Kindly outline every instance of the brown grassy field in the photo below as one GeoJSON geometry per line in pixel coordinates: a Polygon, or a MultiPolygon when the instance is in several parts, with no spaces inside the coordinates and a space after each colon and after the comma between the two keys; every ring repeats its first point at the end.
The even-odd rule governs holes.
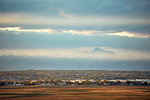
{"type": "Polygon", "coordinates": [[[150,100],[150,87],[134,86],[95,86],[91,87],[79,86],[17,86],[15,87],[0,87],[0,100],[150,100]]]}

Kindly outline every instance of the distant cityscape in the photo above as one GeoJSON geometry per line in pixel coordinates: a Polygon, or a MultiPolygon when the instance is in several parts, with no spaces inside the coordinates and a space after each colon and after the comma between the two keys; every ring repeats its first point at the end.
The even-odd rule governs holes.
{"type": "Polygon", "coordinates": [[[0,74],[0,86],[17,86],[36,85],[77,85],[86,85],[84,86],[90,85],[94,85],[98,86],[103,85],[133,85],[137,86],[140,85],[146,86],[150,85],[150,71],[120,71],[102,70],[27,70],[25,71],[1,71],[0,74]]]}

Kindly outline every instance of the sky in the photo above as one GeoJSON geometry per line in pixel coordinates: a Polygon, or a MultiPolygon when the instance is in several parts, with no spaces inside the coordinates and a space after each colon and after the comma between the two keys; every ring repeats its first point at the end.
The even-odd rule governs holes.
{"type": "Polygon", "coordinates": [[[150,4],[150,0],[82,0],[0,0],[0,71],[9,70],[77,70],[150,70],[150,4]]]}

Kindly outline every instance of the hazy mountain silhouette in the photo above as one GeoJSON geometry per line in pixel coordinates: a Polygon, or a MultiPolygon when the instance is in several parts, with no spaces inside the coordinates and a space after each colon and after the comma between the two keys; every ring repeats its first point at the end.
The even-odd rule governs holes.
{"type": "Polygon", "coordinates": [[[111,53],[115,53],[111,51],[107,51],[97,47],[93,49],[92,52],[96,53],[100,52],[111,53]]]}

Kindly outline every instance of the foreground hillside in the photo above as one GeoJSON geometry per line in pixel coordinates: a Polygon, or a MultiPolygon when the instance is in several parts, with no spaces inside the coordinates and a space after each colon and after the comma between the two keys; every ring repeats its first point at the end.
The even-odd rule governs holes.
{"type": "Polygon", "coordinates": [[[42,85],[38,86],[38,85],[36,86],[25,86],[7,87],[0,87],[0,100],[101,100],[108,100],[112,99],[119,100],[121,99],[126,100],[149,100],[150,98],[150,87],[134,86],[93,86],[89,87],[81,86],[40,86],[42,85]]]}

